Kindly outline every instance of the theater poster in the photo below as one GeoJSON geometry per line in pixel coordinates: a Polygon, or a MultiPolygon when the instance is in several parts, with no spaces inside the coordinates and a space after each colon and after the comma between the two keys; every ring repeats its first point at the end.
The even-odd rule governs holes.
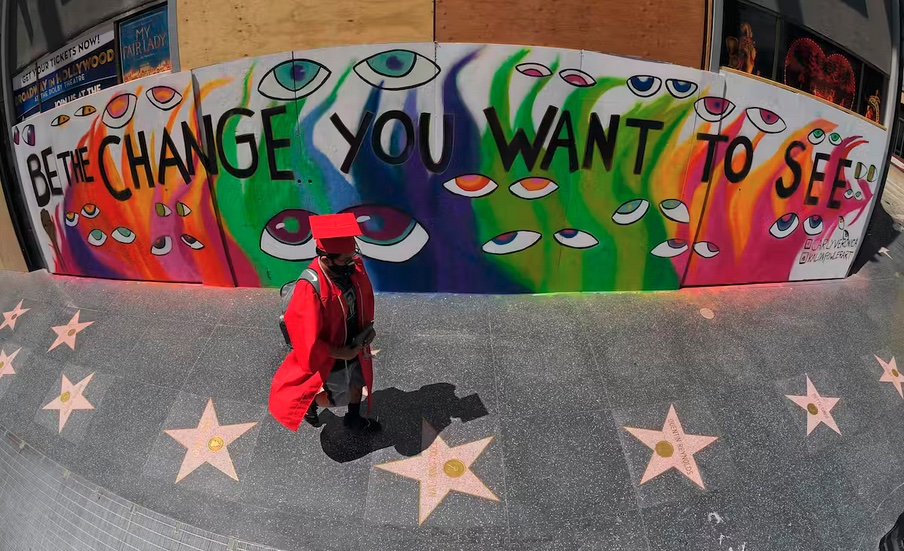
{"type": "Polygon", "coordinates": [[[120,60],[123,83],[153,74],[171,71],[171,63],[168,26],[168,6],[164,4],[123,20],[119,24],[118,29],[120,60]]]}

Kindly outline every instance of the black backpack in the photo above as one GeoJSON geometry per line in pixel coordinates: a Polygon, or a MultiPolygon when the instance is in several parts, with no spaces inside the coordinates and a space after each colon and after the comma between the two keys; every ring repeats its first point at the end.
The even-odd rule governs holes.
{"type": "Polygon", "coordinates": [[[295,290],[297,283],[301,281],[306,281],[312,285],[317,295],[320,295],[321,288],[319,276],[312,268],[306,268],[301,274],[297,280],[286,283],[280,288],[281,306],[279,318],[279,325],[286,343],[291,348],[292,346],[286,326],[284,316],[295,290]]]}

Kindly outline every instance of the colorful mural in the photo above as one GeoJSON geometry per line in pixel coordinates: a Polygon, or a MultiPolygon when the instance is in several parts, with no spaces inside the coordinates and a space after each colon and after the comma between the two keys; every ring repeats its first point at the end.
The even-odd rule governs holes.
{"type": "Polygon", "coordinates": [[[495,293],[675,289],[681,286],[845,277],[869,217],[887,139],[886,130],[821,102],[752,78],[582,51],[499,45],[416,43],[332,48],[245,59],[171,75],[147,77],[83,99],[20,124],[13,129],[20,171],[35,223],[46,238],[45,253],[53,271],[77,275],[276,287],[295,278],[315,253],[307,216],[353,211],[363,227],[359,248],[378,291],[495,293]]]}

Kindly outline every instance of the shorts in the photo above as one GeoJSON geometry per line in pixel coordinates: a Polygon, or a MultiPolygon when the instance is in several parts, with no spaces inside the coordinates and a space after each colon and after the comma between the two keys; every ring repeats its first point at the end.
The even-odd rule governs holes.
{"type": "Polygon", "coordinates": [[[348,367],[334,368],[331,372],[328,378],[324,383],[323,389],[327,394],[331,406],[347,406],[350,399],[350,394],[349,390],[351,386],[363,387],[365,384],[361,367],[358,361],[348,362],[348,367]]]}

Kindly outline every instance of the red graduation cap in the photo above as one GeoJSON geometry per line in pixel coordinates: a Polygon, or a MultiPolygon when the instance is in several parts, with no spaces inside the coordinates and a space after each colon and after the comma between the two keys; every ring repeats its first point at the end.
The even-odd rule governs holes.
{"type": "Polygon", "coordinates": [[[354,237],[362,235],[357,219],[353,213],[321,215],[309,217],[311,229],[317,247],[329,254],[354,254],[356,250],[356,242],[354,237]]]}

